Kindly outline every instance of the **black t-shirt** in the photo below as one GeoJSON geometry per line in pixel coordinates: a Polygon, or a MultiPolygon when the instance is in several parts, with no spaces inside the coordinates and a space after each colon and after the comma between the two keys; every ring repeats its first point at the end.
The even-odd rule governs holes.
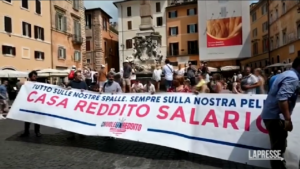
{"type": "Polygon", "coordinates": [[[82,89],[87,90],[88,88],[86,83],[82,81],[77,81],[73,80],[69,82],[67,86],[68,87],[70,87],[76,89],[82,89]]]}

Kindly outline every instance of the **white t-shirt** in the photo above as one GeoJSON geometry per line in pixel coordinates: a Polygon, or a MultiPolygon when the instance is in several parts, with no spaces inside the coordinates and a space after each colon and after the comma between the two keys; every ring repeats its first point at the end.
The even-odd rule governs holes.
{"type": "Polygon", "coordinates": [[[174,70],[172,65],[168,64],[163,66],[163,71],[165,75],[165,79],[169,81],[173,81],[173,72],[174,70]]]}
{"type": "MultiPolygon", "coordinates": [[[[255,75],[251,74],[247,76],[249,76],[247,79],[247,85],[252,85],[256,83],[258,83],[259,80],[258,79],[255,75]]],[[[245,92],[244,90],[245,94],[256,94],[256,88],[251,88],[253,89],[247,89],[245,92]]]]}
{"type": "Polygon", "coordinates": [[[177,70],[176,74],[177,72],[177,75],[183,76],[185,72],[185,69],[183,68],[179,69],[181,70],[177,70]]]}
{"type": "Polygon", "coordinates": [[[141,83],[137,83],[139,84],[134,83],[133,85],[132,83],[132,89],[139,90],[144,88],[143,84],[141,83]]]}
{"type": "Polygon", "coordinates": [[[161,80],[162,70],[160,69],[155,69],[153,72],[153,77],[152,75],[153,80],[155,80],[157,82],[161,80]]]}
{"type": "Polygon", "coordinates": [[[148,84],[144,85],[144,90],[149,93],[155,93],[155,87],[152,83],[148,89],[148,92],[147,89],[147,85],[148,84]]]}
{"type": "Polygon", "coordinates": [[[132,69],[131,78],[131,80],[136,80],[136,76],[135,71],[136,70],[132,69]]]}
{"type": "Polygon", "coordinates": [[[208,73],[207,73],[205,78],[205,82],[208,83],[210,82],[210,77],[208,73]]]}
{"type": "Polygon", "coordinates": [[[237,80],[237,75],[234,75],[233,78],[233,82],[236,82],[237,80]]]}

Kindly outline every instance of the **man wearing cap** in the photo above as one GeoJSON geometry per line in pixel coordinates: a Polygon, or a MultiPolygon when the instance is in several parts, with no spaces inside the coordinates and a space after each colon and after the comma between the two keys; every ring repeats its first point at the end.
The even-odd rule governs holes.
{"type": "Polygon", "coordinates": [[[125,60],[123,70],[123,84],[122,88],[123,86],[123,91],[126,92],[126,88],[128,88],[130,94],[131,92],[131,79],[132,69],[130,65],[129,66],[129,61],[127,60],[125,60]]]}
{"type": "Polygon", "coordinates": [[[98,81],[97,79],[98,83],[100,92],[104,91],[103,90],[103,86],[107,79],[107,73],[105,69],[105,65],[101,65],[101,68],[98,73],[98,81]]]}

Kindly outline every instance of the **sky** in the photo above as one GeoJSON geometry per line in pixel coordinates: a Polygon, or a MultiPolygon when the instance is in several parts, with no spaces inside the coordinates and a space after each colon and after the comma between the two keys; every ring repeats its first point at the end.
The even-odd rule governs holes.
{"type": "Polygon", "coordinates": [[[95,0],[91,1],[85,0],[84,3],[85,7],[88,9],[93,8],[97,8],[99,7],[107,13],[113,18],[111,21],[117,21],[118,12],[116,7],[114,6],[113,1],[104,0],[96,1],[95,0]]]}
{"type": "MultiPolygon", "coordinates": [[[[100,7],[103,10],[111,16],[112,16],[113,19],[110,21],[117,21],[118,13],[117,8],[114,6],[113,1],[105,0],[97,1],[93,0],[91,1],[85,0],[84,3],[84,4],[87,9],[100,7]]],[[[256,2],[259,0],[252,0],[250,1],[256,2]]]]}

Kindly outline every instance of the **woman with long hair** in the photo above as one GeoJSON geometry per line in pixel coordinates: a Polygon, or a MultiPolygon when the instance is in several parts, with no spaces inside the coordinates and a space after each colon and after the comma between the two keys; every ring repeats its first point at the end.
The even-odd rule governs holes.
{"type": "Polygon", "coordinates": [[[173,88],[171,88],[167,91],[170,92],[182,92],[186,93],[191,92],[191,89],[186,85],[184,85],[184,77],[179,77],[174,80],[173,81],[173,88]]]}
{"type": "Polygon", "coordinates": [[[221,75],[217,73],[213,75],[213,77],[212,82],[209,83],[211,91],[210,89],[211,94],[212,93],[221,93],[223,89],[223,86],[221,80],[221,75]]]}
{"type": "Polygon", "coordinates": [[[259,81],[258,82],[259,85],[256,89],[256,94],[263,94],[267,93],[265,91],[264,85],[265,87],[265,80],[262,70],[260,68],[256,68],[254,71],[255,76],[257,77],[259,81]]]}

